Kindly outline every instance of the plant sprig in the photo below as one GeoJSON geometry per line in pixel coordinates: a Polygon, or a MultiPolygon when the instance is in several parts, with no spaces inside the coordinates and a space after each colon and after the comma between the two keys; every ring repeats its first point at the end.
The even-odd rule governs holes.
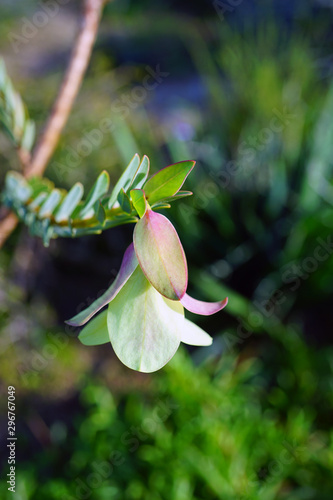
{"type": "Polygon", "coordinates": [[[15,90],[10,78],[7,73],[4,61],[0,57],[0,122],[10,139],[16,147],[26,151],[31,151],[35,138],[35,124],[29,117],[27,109],[23,102],[19,93],[15,90]]]}
{"type": "Polygon", "coordinates": [[[137,222],[143,215],[150,202],[152,210],[157,210],[170,207],[170,202],[193,193],[179,190],[196,162],[186,161],[171,165],[159,171],[148,180],[149,168],[149,160],[146,155],[141,159],[136,153],[109,195],[110,176],[105,170],[100,174],[88,194],[85,200],[82,199],[84,192],[82,184],[78,182],[68,191],[56,188],[52,182],[45,178],[35,178],[27,179],[19,173],[12,171],[7,174],[6,178],[5,189],[2,196],[3,203],[14,211],[19,218],[28,226],[31,234],[42,238],[45,246],[48,246],[51,238],[62,237],[76,237],[92,234],[98,234],[105,230],[119,225],[137,222]]]}

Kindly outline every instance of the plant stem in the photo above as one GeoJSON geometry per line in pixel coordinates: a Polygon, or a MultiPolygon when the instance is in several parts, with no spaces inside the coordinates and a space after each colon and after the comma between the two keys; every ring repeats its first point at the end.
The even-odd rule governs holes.
{"type": "MultiPolygon", "coordinates": [[[[39,176],[43,174],[59,140],[62,131],[68,119],[71,110],[79,89],[90,59],[93,46],[97,33],[104,3],[105,0],[85,0],[83,20],[62,85],[46,125],[29,162],[25,158],[21,158],[22,163],[25,164],[24,174],[26,177],[39,176]]],[[[18,223],[18,220],[14,214],[8,213],[0,222],[0,249],[18,223]]]]}
{"type": "Polygon", "coordinates": [[[86,0],[83,24],[78,36],[59,94],[55,102],[50,116],[43,132],[33,154],[32,159],[26,170],[26,177],[42,175],[55,149],[68,118],[79,89],[89,61],[99,25],[104,0],[86,0]]]}
{"type": "Polygon", "coordinates": [[[17,226],[18,220],[15,214],[12,212],[6,210],[6,212],[5,217],[1,220],[0,225],[0,248],[1,248],[7,239],[17,226]]]}
{"type": "Polygon", "coordinates": [[[29,165],[31,160],[31,156],[30,152],[25,149],[22,149],[20,146],[17,150],[17,153],[20,160],[23,171],[24,172],[26,171],[29,165]]]}

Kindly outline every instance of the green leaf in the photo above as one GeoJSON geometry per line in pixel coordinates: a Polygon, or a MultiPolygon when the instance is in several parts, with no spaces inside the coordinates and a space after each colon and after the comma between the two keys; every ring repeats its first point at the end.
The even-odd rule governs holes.
{"type": "Polygon", "coordinates": [[[200,346],[207,346],[211,345],[213,340],[211,336],[209,335],[202,329],[195,324],[188,320],[184,318],[184,323],[181,335],[181,342],[189,345],[200,346]]]}
{"type": "Polygon", "coordinates": [[[148,177],[150,164],[149,163],[149,159],[145,154],[136,172],[131,185],[129,189],[140,189],[145,183],[148,177]]]}
{"type": "Polygon", "coordinates": [[[27,120],[29,121],[26,121],[25,125],[21,142],[21,147],[26,150],[29,151],[31,150],[34,143],[35,137],[35,123],[31,120],[27,120]]]}
{"type": "Polygon", "coordinates": [[[33,201],[28,205],[30,211],[31,210],[35,210],[40,207],[43,202],[47,198],[48,194],[48,193],[44,191],[40,193],[39,193],[33,201]]]}
{"type": "Polygon", "coordinates": [[[54,188],[55,187],[53,182],[46,178],[42,178],[34,177],[29,179],[29,186],[32,188],[33,192],[32,198],[35,198],[39,193],[44,192],[50,193],[54,188]]]}
{"type": "Polygon", "coordinates": [[[167,167],[158,172],[148,180],[144,186],[144,190],[149,204],[151,205],[163,199],[174,196],[182,186],[186,178],[193,168],[195,164],[195,161],[183,161],[167,167]]]}
{"type": "Polygon", "coordinates": [[[92,212],[92,217],[93,213],[93,208],[97,200],[98,200],[108,191],[109,187],[110,180],[109,178],[109,174],[104,170],[98,177],[92,188],[91,188],[80,212],[78,215],[79,218],[83,219],[90,212],[92,212]]]}
{"type": "Polygon", "coordinates": [[[176,193],[172,196],[167,198],[161,199],[160,202],[167,202],[165,203],[176,201],[179,199],[193,195],[193,192],[189,191],[180,191],[176,193]]]}
{"type": "Polygon", "coordinates": [[[49,246],[49,243],[53,235],[53,228],[54,227],[50,226],[50,221],[51,220],[47,219],[42,222],[43,231],[42,235],[43,241],[44,246],[47,247],[49,246]]]}
{"type": "Polygon", "coordinates": [[[60,206],[55,216],[55,220],[57,223],[68,220],[68,219],[75,209],[79,203],[83,195],[84,190],[82,184],[78,182],[73,186],[65,197],[60,206]]]}
{"type": "Polygon", "coordinates": [[[155,210],[159,210],[171,208],[171,205],[169,203],[163,202],[157,202],[159,203],[155,203],[151,208],[155,210]]]}
{"type": "Polygon", "coordinates": [[[0,58],[0,123],[8,134],[15,146],[30,150],[33,143],[35,134],[34,129],[34,124],[29,118],[27,110],[19,94],[15,90],[13,85],[6,71],[4,61],[0,58]]]}
{"type": "Polygon", "coordinates": [[[116,201],[119,193],[122,188],[126,191],[132,183],[137,171],[140,164],[140,158],[136,153],[116,184],[111,194],[108,204],[108,208],[111,209],[116,201]]]}
{"type": "Polygon", "coordinates": [[[35,222],[36,218],[36,214],[32,212],[27,212],[25,215],[24,220],[25,224],[29,227],[29,231],[32,225],[33,226],[35,222]]]}
{"type": "Polygon", "coordinates": [[[78,337],[82,344],[90,346],[105,344],[110,342],[107,325],[107,310],[99,314],[86,325],[81,331],[78,337]]]}
{"type": "Polygon", "coordinates": [[[73,228],[66,226],[58,226],[54,225],[56,226],[52,226],[53,230],[53,232],[56,236],[67,237],[78,237],[95,234],[101,234],[101,233],[103,229],[101,226],[84,228],[73,228]]]}
{"type": "Polygon", "coordinates": [[[133,205],[138,214],[141,219],[145,213],[147,209],[147,202],[146,200],[144,191],[140,189],[134,189],[130,191],[130,196],[132,200],[133,205]]]}
{"type": "Polygon", "coordinates": [[[151,210],[147,210],[143,218],[139,220],[134,229],[134,247],[140,266],[150,283],[164,296],[172,300],[178,300],[185,294],[187,286],[187,266],[185,254],[177,233],[171,222],[166,217],[151,210]]]}
{"type": "Polygon", "coordinates": [[[25,123],[25,111],[23,103],[18,93],[14,91],[15,103],[15,107],[14,126],[14,130],[16,130],[19,135],[22,136],[23,134],[24,127],[25,123]]]}
{"type": "Polygon", "coordinates": [[[5,187],[10,197],[20,201],[20,202],[24,203],[30,198],[32,194],[32,190],[24,177],[16,172],[12,171],[7,173],[5,183],[5,187]]]}
{"type": "Polygon", "coordinates": [[[128,196],[123,188],[122,188],[119,193],[117,199],[118,202],[123,211],[129,214],[131,214],[132,210],[131,202],[128,196]]]}
{"type": "Polygon", "coordinates": [[[99,222],[102,226],[104,226],[106,218],[106,213],[104,208],[101,202],[97,200],[95,210],[96,217],[99,222]]]}
{"type": "Polygon", "coordinates": [[[45,218],[51,216],[58,205],[60,201],[62,196],[60,191],[58,189],[54,189],[49,195],[45,201],[44,202],[39,211],[38,216],[40,218],[45,218]]]}
{"type": "Polygon", "coordinates": [[[29,222],[29,232],[31,236],[41,236],[42,227],[41,225],[41,221],[39,221],[34,215],[34,219],[29,222]]]}
{"type": "Polygon", "coordinates": [[[66,322],[67,323],[74,326],[80,326],[84,324],[103,307],[111,301],[112,301],[122,288],[138,266],[138,262],[134,250],[133,243],[127,249],[124,255],[122,263],[118,274],[109,288],[95,301],[87,308],[66,322]]]}
{"type": "Polygon", "coordinates": [[[107,229],[121,225],[131,223],[135,223],[138,221],[137,217],[131,216],[126,214],[122,214],[110,220],[105,221],[104,228],[107,229]]]}
{"type": "Polygon", "coordinates": [[[125,365],[132,369],[147,373],[153,372],[161,368],[173,357],[179,346],[182,326],[184,321],[183,310],[180,305],[170,307],[169,302],[165,299],[152,287],[143,274],[139,267],[131,277],[123,288],[108,306],[107,321],[110,341],[117,356],[125,365]]]}

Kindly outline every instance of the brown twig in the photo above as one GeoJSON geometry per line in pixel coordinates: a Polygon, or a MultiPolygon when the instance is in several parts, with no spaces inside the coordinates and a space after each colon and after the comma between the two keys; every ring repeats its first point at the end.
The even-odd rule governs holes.
{"type": "Polygon", "coordinates": [[[17,226],[18,220],[16,216],[13,212],[8,211],[3,219],[1,220],[0,225],[0,248],[1,248],[7,239],[17,226]]]}
{"type": "Polygon", "coordinates": [[[45,129],[35,149],[31,162],[26,171],[27,177],[42,175],[55,149],[60,137],[60,135],[66,123],[75,99],[79,89],[91,55],[92,49],[96,36],[104,0],[86,0],[85,5],[85,10],[82,29],[81,29],[76,42],[73,53],[58,96],[46,125],[45,129]]]}
{"type": "MultiPolygon", "coordinates": [[[[62,131],[66,123],[78,92],[89,61],[96,36],[104,3],[104,0],[85,0],[83,20],[63,82],[47,123],[34,151],[30,162],[26,162],[26,158],[21,158],[22,163],[27,164],[24,173],[25,177],[40,176],[43,174],[59,140],[62,131]]],[[[18,220],[14,214],[8,213],[0,222],[0,249],[17,224],[18,220]]]]}
{"type": "Polygon", "coordinates": [[[17,153],[24,172],[25,172],[29,165],[31,160],[31,155],[29,151],[20,147],[18,148],[17,149],[17,153]]]}

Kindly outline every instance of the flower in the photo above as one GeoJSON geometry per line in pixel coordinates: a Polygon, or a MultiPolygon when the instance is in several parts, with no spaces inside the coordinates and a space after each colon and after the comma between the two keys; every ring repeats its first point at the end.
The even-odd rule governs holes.
{"type": "Polygon", "coordinates": [[[228,299],[212,303],[199,301],[189,296],[186,292],[188,281],[187,263],[184,251],[175,228],[165,216],[154,212],[146,202],[140,213],[141,218],[136,224],[134,231],[133,242],[126,250],[118,275],[105,293],[86,309],[66,323],[79,327],[85,324],[108,303],[108,310],[99,314],[86,325],[80,333],[79,338],[84,345],[104,344],[110,341],[117,356],[128,368],[148,373],[162,368],[175,354],[181,342],[192,345],[205,346],[212,344],[212,339],[207,333],[184,317],[184,308],[194,313],[205,315],[212,315],[227,306],[228,299]]]}

